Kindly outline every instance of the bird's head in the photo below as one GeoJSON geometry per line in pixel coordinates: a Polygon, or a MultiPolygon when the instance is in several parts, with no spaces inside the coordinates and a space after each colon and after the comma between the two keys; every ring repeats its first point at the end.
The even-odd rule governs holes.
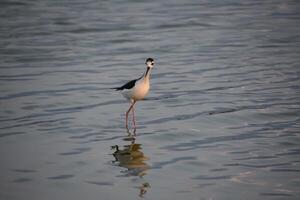
{"type": "Polygon", "coordinates": [[[152,68],[154,65],[154,59],[153,58],[149,58],[147,59],[145,65],[146,63],[147,67],[152,68]]]}

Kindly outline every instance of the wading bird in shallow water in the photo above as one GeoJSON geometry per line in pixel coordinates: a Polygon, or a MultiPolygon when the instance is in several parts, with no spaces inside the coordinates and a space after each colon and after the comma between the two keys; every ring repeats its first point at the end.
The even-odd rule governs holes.
{"type": "Polygon", "coordinates": [[[132,80],[120,87],[112,88],[118,91],[121,91],[122,95],[131,102],[130,106],[127,112],[126,113],[126,129],[129,130],[128,127],[128,117],[131,110],[132,110],[133,121],[134,131],[136,130],[136,124],[134,112],[134,106],[137,101],[142,100],[143,100],[146,95],[148,94],[150,87],[150,80],[149,82],[151,70],[153,68],[154,64],[154,59],[152,58],[148,58],[145,63],[147,67],[145,72],[140,78],[132,80]]]}

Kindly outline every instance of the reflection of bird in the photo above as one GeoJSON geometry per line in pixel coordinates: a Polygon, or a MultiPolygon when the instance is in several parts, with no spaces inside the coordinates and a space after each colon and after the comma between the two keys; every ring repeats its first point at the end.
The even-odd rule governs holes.
{"type": "Polygon", "coordinates": [[[144,154],[141,150],[141,146],[142,145],[133,143],[134,144],[127,145],[121,150],[118,145],[112,146],[112,149],[115,149],[115,152],[113,154],[115,161],[113,162],[118,162],[119,166],[127,168],[129,173],[132,175],[135,175],[142,176],[146,174],[145,172],[149,167],[144,161],[148,160],[148,158],[144,156],[144,154]]]}
{"type": "Polygon", "coordinates": [[[147,171],[150,167],[146,162],[149,158],[145,156],[143,152],[142,151],[141,144],[139,144],[135,143],[135,138],[133,141],[132,139],[130,144],[126,145],[121,149],[118,145],[111,146],[112,150],[114,150],[113,155],[115,159],[112,163],[117,163],[121,167],[127,168],[127,170],[121,172],[125,173],[125,176],[136,176],[140,177],[143,182],[140,186],[136,187],[139,189],[139,196],[142,197],[146,194],[148,189],[150,188],[150,184],[148,182],[144,182],[144,177],[147,173],[146,174],[147,171]]]}
{"type": "Polygon", "coordinates": [[[126,113],[126,127],[128,130],[128,116],[131,110],[132,110],[133,121],[134,129],[136,129],[136,124],[134,114],[134,106],[137,100],[138,101],[144,99],[144,97],[148,94],[150,87],[149,78],[150,80],[150,72],[152,68],[154,65],[154,61],[152,58],[148,58],[145,63],[147,67],[146,71],[140,78],[132,80],[120,87],[112,88],[114,89],[122,92],[123,96],[127,99],[131,101],[131,105],[126,113]]]}

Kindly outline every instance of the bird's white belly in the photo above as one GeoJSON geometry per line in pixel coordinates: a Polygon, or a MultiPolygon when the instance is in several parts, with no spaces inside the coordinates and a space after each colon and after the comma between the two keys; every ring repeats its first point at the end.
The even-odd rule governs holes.
{"type": "Polygon", "coordinates": [[[140,85],[135,88],[134,89],[132,92],[132,99],[136,100],[140,100],[144,99],[144,97],[148,94],[149,90],[149,85],[145,85],[147,84],[143,85],[140,85]]]}
{"type": "Polygon", "coordinates": [[[150,88],[149,84],[145,83],[140,83],[142,84],[135,85],[137,86],[130,90],[127,90],[122,93],[125,98],[135,100],[140,100],[144,99],[144,98],[148,93],[150,88]]]}

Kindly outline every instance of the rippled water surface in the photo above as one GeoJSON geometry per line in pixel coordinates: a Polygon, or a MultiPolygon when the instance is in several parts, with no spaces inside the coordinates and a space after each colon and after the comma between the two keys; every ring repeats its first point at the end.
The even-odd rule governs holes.
{"type": "Polygon", "coordinates": [[[101,199],[105,200],[126,199],[157,199],[169,200],[196,199],[299,199],[300,173],[300,34],[300,3],[295,0],[208,1],[204,0],[172,1],[118,1],[14,0],[0,1],[0,159],[0,199],[29,199],[33,200],[48,199],[101,199]],[[140,76],[145,70],[144,60],[148,57],[155,58],[156,64],[152,71],[151,91],[145,101],[137,103],[136,112],[138,126],[135,138],[129,137],[124,125],[125,113],[129,105],[119,93],[110,89],[140,76]]]}

